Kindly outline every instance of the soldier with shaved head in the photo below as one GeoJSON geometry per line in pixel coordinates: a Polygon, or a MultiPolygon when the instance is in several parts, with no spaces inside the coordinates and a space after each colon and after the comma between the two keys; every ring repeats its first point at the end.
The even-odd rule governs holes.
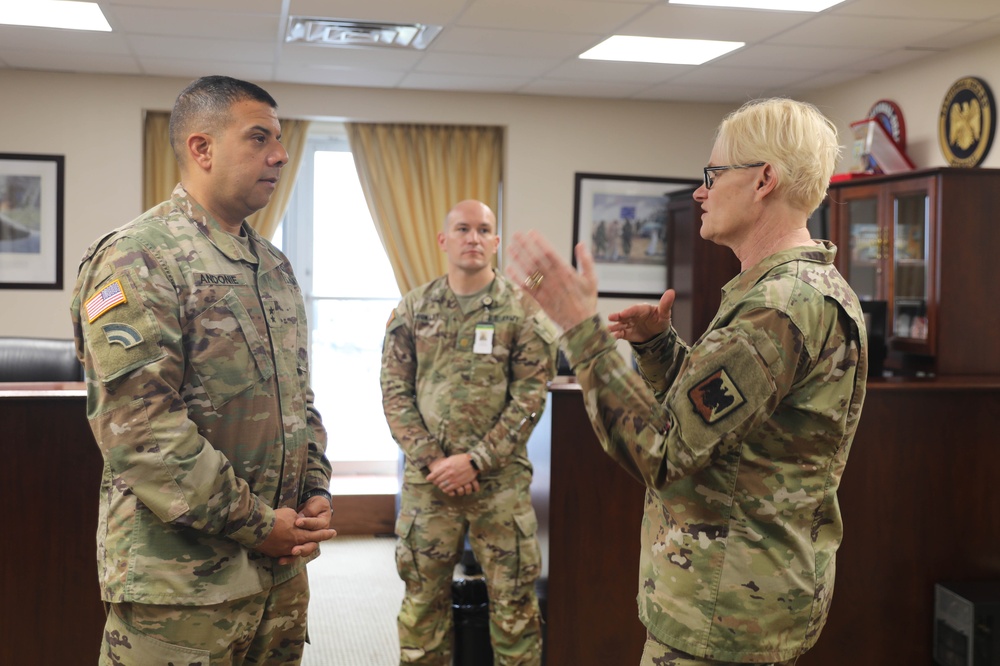
{"type": "Polygon", "coordinates": [[[448,273],[406,294],[390,318],[385,335],[381,379],[384,409],[391,432],[406,457],[398,523],[397,567],[406,589],[398,620],[402,664],[449,666],[452,652],[451,582],[461,554],[466,533],[487,580],[493,660],[497,666],[538,666],[541,662],[540,612],[534,586],[541,569],[536,517],[529,497],[532,468],[526,453],[526,441],[546,403],[547,383],[555,373],[556,335],[553,325],[530,298],[492,267],[499,243],[493,210],[477,200],[460,201],[448,214],[437,244],[447,256],[448,273]]]}

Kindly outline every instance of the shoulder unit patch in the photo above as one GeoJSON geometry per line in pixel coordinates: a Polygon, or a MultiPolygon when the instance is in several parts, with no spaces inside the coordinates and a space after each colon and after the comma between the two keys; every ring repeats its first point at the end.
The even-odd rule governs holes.
{"type": "Polygon", "coordinates": [[[120,344],[126,349],[134,347],[143,341],[143,337],[137,329],[129,325],[120,323],[111,323],[103,326],[102,329],[109,344],[120,344]]]}
{"type": "Polygon", "coordinates": [[[689,399],[696,411],[708,425],[714,424],[729,414],[735,411],[746,402],[744,397],[723,367],[716,371],[701,381],[688,392],[689,399]]]}

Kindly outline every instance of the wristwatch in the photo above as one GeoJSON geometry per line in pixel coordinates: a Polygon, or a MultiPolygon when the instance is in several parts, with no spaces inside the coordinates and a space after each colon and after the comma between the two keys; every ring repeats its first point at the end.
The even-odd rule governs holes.
{"type": "Polygon", "coordinates": [[[332,507],[332,495],[328,490],[321,488],[314,488],[304,493],[300,498],[300,505],[304,503],[313,496],[321,496],[325,497],[332,507]]]}

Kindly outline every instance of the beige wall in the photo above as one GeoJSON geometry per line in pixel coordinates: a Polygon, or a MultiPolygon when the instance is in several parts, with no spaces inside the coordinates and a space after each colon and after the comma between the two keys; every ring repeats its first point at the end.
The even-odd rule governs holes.
{"type": "MultiPolygon", "coordinates": [[[[963,77],[974,76],[981,78],[990,86],[996,102],[1000,103],[1000,39],[990,39],[951,53],[930,55],[913,63],[819,92],[807,99],[817,105],[838,124],[846,154],[850,156],[850,122],[862,119],[874,103],[882,98],[892,100],[901,108],[906,128],[908,155],[918,168],[947,166],[938,141],[938,122],[941,104],[947,92],[955,81],[963,77]]],[[[1000,167],[1000,135],[981,166],[995,168],[1000,167]]]]}
{"type": "MultiPolygon", "coordinates": [[[[732,105],[686,104],[482,94],[458,94],[282,84],[266,85],[279,102],[282,115],[318,119],[495,124],[507,127],[504,204],[505,234],[536,227],[569,256],[571,246],[574,172],[583,172],[697,178],[709,154],[715,126],[732,105]]],[[[176,94],[186,81],[167,78],[84,75],[0,70],[0,90],[4,90],[0,127],[0,152],[51,153],[66,155],[64,290],[0,290],[6,316],[0,320],[0,335],[69,336],[68,304],[78,259],[88,244],[103,232],[125,223],[141,212],[141,126],[143,109],[168,110],[176,94]]],[[[901,106],[906,124],[909,154],[919,168],[945,164],[936,139],[939,105],[952,82],[963,76],[980,76],[1000,94],[1000,42],[997,38],[948,54],[935,54],[893,70],[819,92],[809,97],[839,125],[846,154],[850,155],[849,123],[862,117],[877,99],[889,98],[901,106]]],[[[993,148],[983,166],[1000,167],[1000,148],[993,148]]],[[[625,302],[605,300],[599,306],[604,314],[619,308],[625,302]]]]}
{"type": "MultiPolygon", "coordinates": [[[[457,94],[297,85],[265,84],[279,102],[281,115],[292,117],[387,121],[496,124],[507,127],[504,201],[505,235],[535,227],[570,256],[575,171],[699,179],[701,166],[707,161],[715,127],[730,106],[596,100],[484,94],[457,94]]],[[[0,136],[0,152],[53,153],[66,156],[64,290],[0,290],[7,316],[0,320],[0,335],[67,337],[72,334],[67,311],[77,263],[86,246],[103,232],[119,226],[141,213],[142,115],[144,109],[169,110],[177,93],[188,81],[162,78],[65,74],[0,70],[0,90],[4,90],[0,136]]],[[[613,301],[600,304],[605,314],[621,306],[613,301]]]]}

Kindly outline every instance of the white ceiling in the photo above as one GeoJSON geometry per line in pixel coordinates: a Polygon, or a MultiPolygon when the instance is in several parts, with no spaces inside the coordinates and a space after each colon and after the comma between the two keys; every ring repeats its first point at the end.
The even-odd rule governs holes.
{"type": "Polygon", "coordinates": [[[106,33],[0,26],[0,68],[196,78],[214,72],[256,81],[391,88],[710,102],[737,102],[764,95],[794,95],[840,83],[1000,34],[1000,3],[996,0],[850,0],[818,14],[691,7],[667,4],[665,0],[112,0],[99,3],[114,31],[106,33]],[[328,47],[283,43],[287,17],[302,16],[444,25],[443,31],[425,51],[328,47]],[[576,56],[613,34],[743,41],[747,46],[700,67],[579,60],[576,56]]]}

